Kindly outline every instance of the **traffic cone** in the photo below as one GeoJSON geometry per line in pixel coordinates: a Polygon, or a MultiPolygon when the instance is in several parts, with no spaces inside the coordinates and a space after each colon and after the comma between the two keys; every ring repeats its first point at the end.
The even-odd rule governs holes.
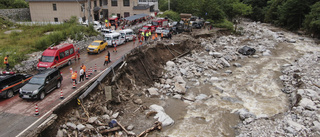
{"type": "Polygon", "coordinates": [[[36,105],[35,112],[34,116],[39,116],[40,114],[39,113],[37,103],[36,105]]]}
{"type": "Polygon", "coordinates": [[[61,90],[60,99],[64,99],[62,89],[61,90]]]}
{"type": "Polygon", "coordinates": [[[97,65],[95,64],[94,72],[97,72],[97,65]]]}
{"type": "Polygon", "coordinates": [[[88,73],[86,73],[86,80],[90,79],[89,78],[88,73]]]}
{"type": "Polygon", "coordinates": [[[71,88],[75,89],[76,88],[75,81],[74,79],[73,82],[73,87],[71,88]]]}
{"type": "Polygon", "coordinates": [[[91,76],[93,72],[92,71],[92,67],[91,66],[89,72],[90,70],[90,74],[91,76]]]}

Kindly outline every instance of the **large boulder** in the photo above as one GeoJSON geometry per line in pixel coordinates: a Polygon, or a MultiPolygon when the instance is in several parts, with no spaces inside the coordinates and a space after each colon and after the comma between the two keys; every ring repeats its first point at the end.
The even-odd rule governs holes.
{"type": "Polygon", "coordinates": [[[314,110],[318,108],[316,107],[314,102],[311,100],[307,98],[302,98],[302,100],[300,100],[299,105],[307,109],[314,110]]]}
{"type": "Polygon", "coordinates": [[[148,89],[148,91],[149,95],[150,93],[150,97],[159,97],[158,89],[156,88],[152,88],[154,87],[148,89]]]}

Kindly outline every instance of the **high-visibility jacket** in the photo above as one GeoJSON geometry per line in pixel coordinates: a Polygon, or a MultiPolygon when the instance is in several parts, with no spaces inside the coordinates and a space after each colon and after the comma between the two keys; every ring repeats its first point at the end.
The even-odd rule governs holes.
{"type": "Polygon", "coordinates": [[[85,73],[86,71],[86,67],[87,66],[83,65],[82,68],[84,71],[85,73]]]}
{"type": "Polygon", "coordinates": [[[8,64],[8,57],[5,57],[4,60],[4,64],[8,64]]]}
{"type": "Polygon", "coordinates": [[[161,37],[163,37],[163,31],[161,34],[161,37]]]}
{"type": "Polygon", "coordinates": [[[149,31],[149,36],[151,36],[151,31],[149,31]]]}
{"type": "Polygon", "coordinates": [[[155,36],[157,39],[158,36],[156,32],[155,36]]]}
{"type": "Polygon", "coordinates": [[[108,61],[108,55],[105,56],[105,61],[108,61]]]}
{"type": "Polygon", "coordinates": [[[109,20],[105,19],[105,23],[108,23],[108,21],[109,20]]]}
{"type": "Polygon", "coordinates": [[[155,38],[154,34],[153,36],[152,34],[152,40],[156,39],[155,38]]]}
{"type": "Polygon", "coordinates": [[[146,36],[149,37],[149,33],[147,31],[146,36]]]}
{"type": "Polygon", "coordinates": [[[71,79],[76,79],[77,78],[77,74],[78,73],[74,72],[71,77],[71,79]]]}
{"type": "Polygon", "coordinates": [[[142,32],[141,35],[144,36],[144,32],[142,32]]]}

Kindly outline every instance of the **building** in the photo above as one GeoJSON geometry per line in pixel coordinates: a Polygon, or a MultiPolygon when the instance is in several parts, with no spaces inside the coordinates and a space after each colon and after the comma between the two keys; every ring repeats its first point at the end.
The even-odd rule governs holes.
{"type": "Polygon", "coordinates": [[[84,21],[88,19],[97,21],[99,20],[103,20],[111,15],[115,15],[119,17],[126,17],[142,13],[150,15],[154,15],[154,12],[158,12],[158,0],[26,0],[29,4],[31,20],[35,22],[63,22],[64,20],[68,20],[72,16],[76,16],[84,21]]]}

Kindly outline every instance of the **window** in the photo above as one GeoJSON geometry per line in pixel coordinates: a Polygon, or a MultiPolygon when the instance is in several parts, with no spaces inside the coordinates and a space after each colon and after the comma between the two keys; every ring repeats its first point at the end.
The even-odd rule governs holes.
{"type": "Polygon", "coordinates": [[[123,0],[123,6],[130,6],[130,0],[123,0]]]}
{"type": "Polygon", "coordinates": [[[139,0],[139,2],[147,2],[147,0],[139,0]]]}
{"type": "Polygon", "coordinates": [[[60,59],[64,58],[64,52],[60,52],[62,53],[59,53],[60,59]]]}
{"type": "Polygon", "coordinates": [[[57,11],[57,8],[55,2],[53,5],[53,11],[57,11]]]}
{"type": "Polygon", "coordinates": [[[100,0],[99,2],[100,8],[102,5],[102,0],[100,0]]]}
{"type": "Polygon", "coordinates": [[[54,22],[58,22],[58,18],[56,16],[54,19],[54,22]]]}
{"type": "Polygon", "coordinates": [[[74,53],[74,49],[72,47],[70,50],[70,54],[73,54],[74,53]]]}
{"type": "Polygon", "coordinates": [[[130,15],[130,13],[128,12],[124,12],[124,17],[129,17],[130,15]]]}
{"type": "Polygon", "coordinates": [[[69,56],[69,50],[66,50],[65,52],[65,56],[69,56]]]}
{"type": "Polygon", "coordinates": [[[117,0],[111,0],[111,6],[117,6],[117,0]]]}
{"type": "Polygon", "coordinates": [[[97,1],[95,0],[94,3],[94,7],[97,7],[97,1]]]}

